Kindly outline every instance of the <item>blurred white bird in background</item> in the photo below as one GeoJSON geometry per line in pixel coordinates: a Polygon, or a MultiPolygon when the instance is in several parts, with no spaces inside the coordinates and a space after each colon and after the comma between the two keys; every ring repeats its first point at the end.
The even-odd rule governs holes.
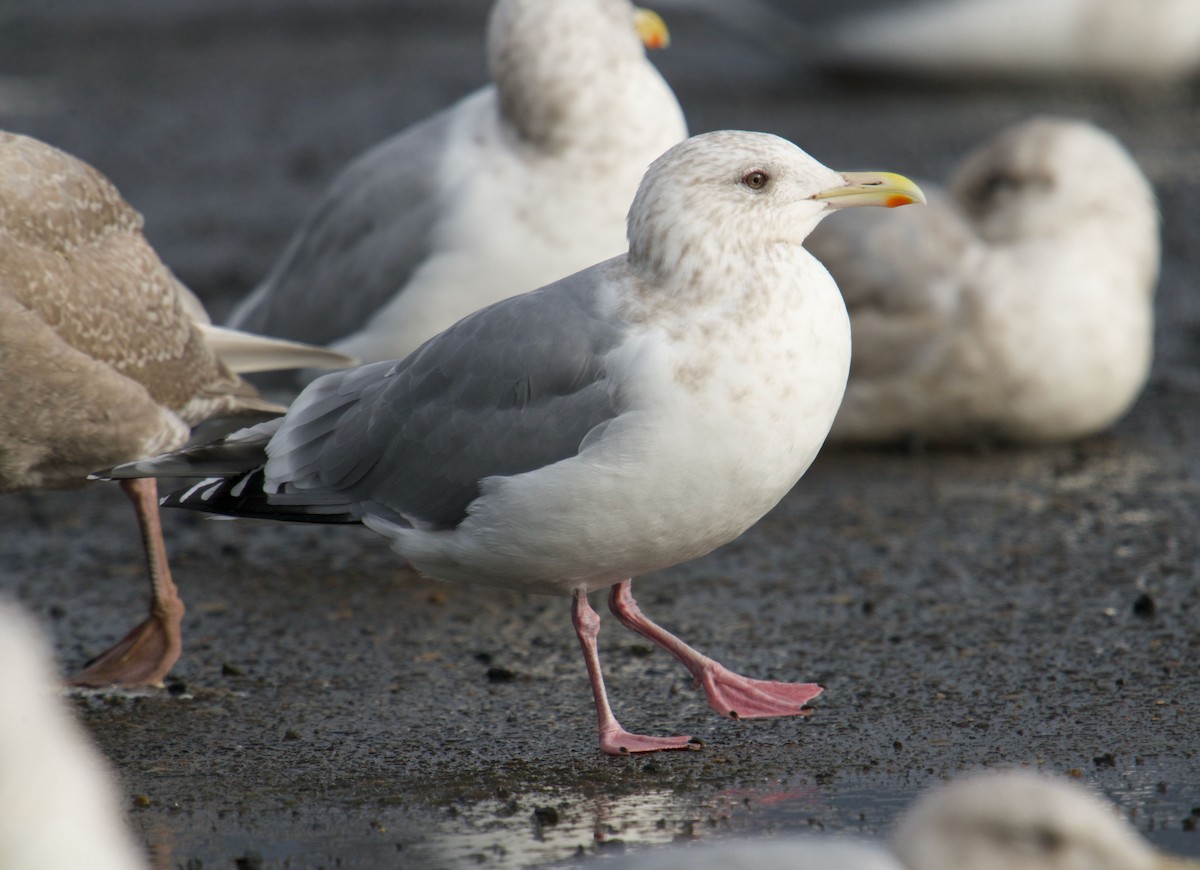
{"type": "Polygon", "coordinates": [[[966,77],[1019,79],[1033,81],[1076,79],[1131,83],[1179,81],[1200,71],[1200,3],[1195,0],[935,0],[846,18],[825,34],[826,60],[838,68],[885,73],[904,73],[956,81],[966,77]]]}
{"type": "Polygon", "coordinates": [[[127,828],[121,808],[126,804],[105,759],[92,745],[61,696],[49,646],[31,618],[12,603],[0,597],[0,869],[13,870],[140,870],[148,866],[144,855],[127,828]]]}
{"type": "Polygon", "coordinates": [[[932,443],[998,441],[1054,443],[1105,430],[1130,408],[1147,379],[1153,350],[1153,299],[1161,259],[1158,214],[1152,187],[1117,139],[1087,122],[1041,117],[1007,129],[961,162],[946,193],[930,188],[928,208],[905,210],[884,222],[860,211],[817,228],[807,246],[831,270],[844,296],[852,321],[853,355],[849,387],[830,436],[831,442],[877,444],[909,440],[932,443]]]}
{"type": "Polygon", "coordinates": [[[626,250],[624,217],[647,165],[686,136],[686,125],[675,95],[645,55],[645,48],[665,44],[668,35],[660,18],[623,0],[497,0],[490,17],[486,48],[493,84],[373,148],[343,170],[316,205],[263,282],[232,314],[230,324],[253,332],[330,345],[365,361],[399,358],[470,312],[503,298],[533,289],[626,250]]]}

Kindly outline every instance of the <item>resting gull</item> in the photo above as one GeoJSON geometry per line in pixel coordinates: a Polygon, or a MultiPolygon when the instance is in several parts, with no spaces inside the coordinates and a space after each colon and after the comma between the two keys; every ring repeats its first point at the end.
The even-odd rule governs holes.
{"type": "Polygon", "coordinates": [[[573,596],[573,619],[591,680],[604,753],[688,748],[689,738],[634,735],[621,728],[607,703],[596,646],[599,620],[586,594],[611,586],[610,607],[621,623],[671,652],[691,671],[717,712],[734,718],[798,714],[819,686],[748,680],[695,651],[644,616],[631,595],[630,577],[701,556],[738,536],[778,502],[815,458],[842,395],[849,361],[849,328],[840,295],[828,274],[800,245],[829,210],[852,205],[903,205],[920,199],[919,189],[898,175],[834,173],[785,140],[763,133],[717,132],[695,137],[671,149],[650,167],[628,213],[629,252],[537,290],[497,303],[458,322],[400,362],[383,362],[319,378],[300,395],[284,419],[233,434],[220,444],[118,469],[113,476],[188,474],[207,478],[163,503],[227,514],[325,522],[361,522],[389,539],[394,549],[422,572],[439,579],[504,585],[531,592],[573,596]]]}
{"type": "Polygon", "coordinates": [[[8,870],[137,870],[148,867],[145,856],[126,827],[120,808],[124,805],[106,762],[71,715],[54,683],[56,676],[48,646],[31,619],[17,606],[0,598],[0,867],[8,870]]]}
{"type": "Polygon", "coordinates": [[[1158,216],[1152,188],[1128,153],[1111,135],[1086,122],[1040,117],[1008,128],[963,161],[947,193],[931,190],[929,208],[905,211],[886,223],[860,213],[818,228],[808,246],[833,274],[845,298],[852,322],[854,352],[849,385],[830,438],[837,442],[1058,442],[1106,429],[1130,407],[1146,381],[1152,357],[1154,296],[1160,260],[1158,216]]]}
{"type": "Polygon", "coordinates": [[[910,870],[1127,870],[1200,870],[1200,861],[1181,859],[1157,851],[1108,803],[1081,786],[1065,779],[1015,769],[968,776],[926,793],[902,816],[890,840],[893,851],[910,870]]]}
{"type": "Polygon", "coordinates": [[[1138,83],[1175,81],[1200,71],[1200,4],[1193,0],[936,0],[849,17],[824,39],[834,64],[840,67],[955,79],[993,77],[1039,81],[1077,79],[1138,83]]]}
{"type": "Polygon", "coordinates": [[[622,0],[498,0],[491,14],[486,45],[493,84],[371,149],[341,172],[315,206],[265,279],[231,316],[230,324],[253,332],[330,345],[364,361],[399,358],[467,314],[500,299],[536,288],[624,250],[624,215],[649,162],[687,135],[682,112],[671,90],[646,57],[643,45],[662,45],[667,35],[661,19],[622,0]]]}
{"type": "MultiPolygon", "coordinates": [[[[81,486],[91,470],[184,446],[194,425],[212,437],[282,413],[283,408],[264,401],[235,371],[286,366],[339,366],[353,362],[340,354],[211,327],[198,301],[158,259],[142,234],[142,219],[100,172],[57,149],[29,137],[0,132],[0,408],[0,492],[81,486]]],[[[159,522],[155,480],[121,482],[139,518],[153,591],[150,616],[119,643],[89,664],[75,680],[87,685],[160,683],[180,654],[182,605],[170,575],[159,522]]]]}

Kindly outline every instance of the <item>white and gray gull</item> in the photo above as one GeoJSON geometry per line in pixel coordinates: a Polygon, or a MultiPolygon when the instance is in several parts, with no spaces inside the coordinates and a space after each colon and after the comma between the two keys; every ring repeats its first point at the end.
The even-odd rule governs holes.
{"type": "Polygon", "coordinates": [[[649,162],[688,135],[682,112],[670,88],[646,57],[645,48],[666,44],[667,32],[661,18],[624,0],[498,0],[491,13],[487,38],[488,66],[494,83],[369,150],[342,171],[323,194],[268,275],[232,315],[229,325],[259,333],[332,346],[365,362],[399,358],[467,314],[503,298],[531,290],[624,251],[624,216],[649,162]]]}
{"type": "Polygon", "coordinates": [[[113,476],[190,475],[206,478],[163,503],[235,515],[322,522],[361,522],[390,540],[392,547],[421,571],[437,579],[503,585],[530,592],[573,596],[573,619],[595,693],[602,751],[615,753],[688,748],[689,737],[652,737],[629,733],[618,724],[606,699],[596,647],[599,620],[587,593],[612,586],[609,607],[624,625],[666,649],[690,670],[717,712],[733,718],[800,714],[819,686],[746,679],[702,655],[642,615],[631,594],[630,578],[703,555],[737,537],[773,507],[805,472],[823,442],[844,391],[850,354],[850,328],[840,293],[826,270],[801,245],[813,227],[832,209],[863,205],[896,206],[924,200],[918,188],[903,177],[882,173],[839,173],[825,167],[787,141],[768,134],[724,131],[699,135],[671,149],[649,168],[628,214],[629,253],[468,316],[399,362],[383,362],[318,378],[298,397],[285,418],[233,434],[220,443],[118,468],[113,476]]]}

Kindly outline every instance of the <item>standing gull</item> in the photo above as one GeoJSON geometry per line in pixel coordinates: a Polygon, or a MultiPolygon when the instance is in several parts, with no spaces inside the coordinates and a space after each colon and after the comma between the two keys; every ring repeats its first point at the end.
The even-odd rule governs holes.
{"type": "MultiPolygon", "coordinates": [[[[31,138],[0,132],[0,408],[0,492],[80,486],[94,469],[184,446],[192,426],[205,425],[218,434],[283,412],[263,399],[233,372],[285,366],[342,366],[351,361],[326,351],[212,328],[197,300],[158,259],[142,234],[142,219],[101,173],[70,155],[31,138]]],[[[86,685],[160,683],[180,654],[183,606],[170,576],[159,523],[155,480],[121,482],[139,517],[153,591],[151,615],[122,641],[90,663],[75,680],[86,685]]]]}
{"type": "Polygon", "coordinates": [[[948,194],[931,191],[931,207],[898,214],[893,222],[878,222],[861,213],[819,228],[808,245],[833,274],[845,298],[852,322],[854,351],[850,382],[830,438],[835,442],[886,443],[912,439],[932,443],[1003,441],[1040,443],[1070,440],[1105,429],[1128,410],[1146,381],[1152,357],[1153,301],[1160,259],[1158,216],[1152,188],[1130,156],[1111,135],[1081,121],[1041,118],[1009,128],[966,159],[955,174],[948,194]]]}
{"type": "Polygon", "coordinates": [[[622,0],[498,0],[491,15],[486,46],[493,84],[373,148],[347,167],[331,184],[262,283],[233,314],[230,324],[253,332],[330,345],[365,361],[399,358],[467,314],[500,299],[539,287],[624,250],[624,215],[649,162],[687,135],[683,115],[672,91],[646,57],[643,45],[662,45],[667,35],[661,19],[622,0]]]}
{"type": "Polygon", "coordinates": [[[850,352],[845,308],[830,275],[801,246],[813,226],[832,209],[858,205],[902,205],[922,199],[919,189],[898,175],[834,173],[785,140],[761,133],[717,132],[695,137],[670,150],[650,167],[628,213],[629,252],[537,290],[493,305],[455,324],[400,362],[383,362],[320,378],[302,392],[285,418],[233,434],[222,443],[118,469],[116,476],[184,474],[208,478],[164,503],[220,513],[322,522],[361,522],[387,538],[397,552],[430,577],[573,596],[573,619],[592,683],[602,751],[611,754],[687,748],[690,738],[634,735],[621,728],[607,703],[597,651],[598,620],[587,593],[612,586],[609,607],[624,625],[666,649],[689,669],[718,713],[734,718],[798,714],[820,687],[746,679],[694,650],[644,616],[631,595],[631,577],[698,557],[737,537],[777,503],[811,463],[829,428],[844,388],[850,352]]]}

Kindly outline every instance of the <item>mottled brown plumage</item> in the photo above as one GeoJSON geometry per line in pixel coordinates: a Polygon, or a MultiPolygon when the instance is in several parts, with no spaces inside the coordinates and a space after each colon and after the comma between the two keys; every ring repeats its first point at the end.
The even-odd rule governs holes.
{"type": "MultiPolygon", "coordinates": [[[[115,187],[92,167],[40,141],[0,131],[0,409],[0,492],[83,485],[91,471],[184,445],[192,427],[215,418],[258,419],[282,412],[222,363],[205,339],[203,310],[156,255],[142,234],[142,217],[122,199],[115,187]]],[[[138,512],[154,589],[151,618],[79,676],[85,683],[160,683],[180,653],[179,624],[183,609],[170,578],[158,523],[154,481],[126,481],[122,485],[138,512]]]]}

